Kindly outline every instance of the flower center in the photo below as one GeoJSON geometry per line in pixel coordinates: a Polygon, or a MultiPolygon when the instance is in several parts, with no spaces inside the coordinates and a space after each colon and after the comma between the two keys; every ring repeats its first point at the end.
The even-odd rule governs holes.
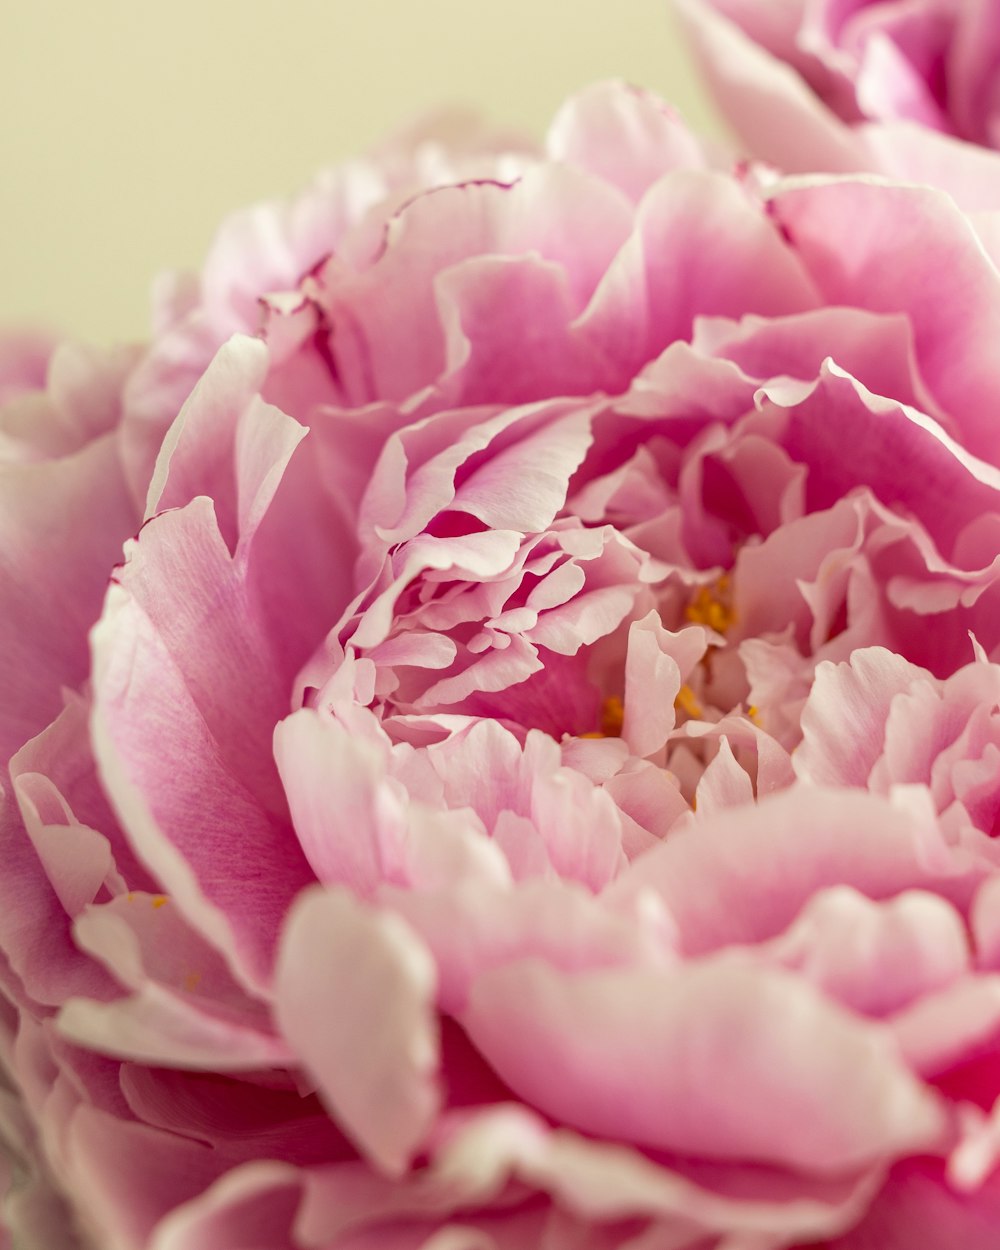
{"type": "Polygon", "coordinates": [[[730,579],[728,574],[723,573],[712,586],[700,586],[692,601],[685,607],[685,617],[690,623],[706,626],[723,635],[731,627],[735,620],[735,612],[732,606],[731,597],[730,579]]]}

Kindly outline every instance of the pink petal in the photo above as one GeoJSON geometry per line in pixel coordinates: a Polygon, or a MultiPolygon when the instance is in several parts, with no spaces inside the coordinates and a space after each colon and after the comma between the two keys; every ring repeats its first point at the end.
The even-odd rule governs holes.
{"type": "Polygon", "coordinates": [[[293,1235],[293,1223],[302,1198],[303,1178],[297,1169],[278,1162],[263,1161],[250,1164],[226,1174],[203,1194],[171,1212],[155,1227],[149,1245],[150,1250],[241,1250],[256,1241],[272,1250],[297,1250],[301,1243],[293,1235]]]}
{"type": "Polygon", "coordinates": [[[514,889],[483,881],[466,881],[448,891],[413,892],[384,887],[379,897],[407,920],[433,954],[439,972],[438,999],[442,1010],[454,1015],[464,1009],[470,985],[486,970],[534,956],[565,970],[626,966],[647,961],[657,966],[673,962],[672,934],[662,932],[662,913],[654,907],[637,920],[612,913],[581,886],[553,877],[528,881],[514,889]],[[456,943],[455,934],[461,932],[463,941],[456,943]]]}
{"type": "Polygon", "coordinates": [[[819,888],[847,884],[874,899],[889,897],[909,887],[926,887],[967,899],[982,872],[966,867],[946,848],[931,809],[921,814],[864,792],[798,786],[762,799],[752,808],[726,809],[694,827],[677,829],[660,845],[634,862],[604,895],[613,906],[631,907],[642,891],[656,891],[677,923],[684,952],[693,955],[734,943],[760,942],[782,932],[819,888]]]}
{"type": "Polygon", "coordinates": [[[634,232],[619,253],[579,323],[585,335],[632,374],[678,339],[689,339],[695,318],[700,315],[738,316],[753,312],[773,316],[815,308],[817,293],[809,274],[769,219],[734,180],[702,170],[681,170],[667,175],[652,187],[638,207],[634,232]]]}
{"type": "Polygon", "coordinates": [[[335,1119],[378,1167],[395,1176],[403,1172],[436,1116],[440,1094],[437,1084],[438,1038],[433,1003],[435,987],[434,966],[423,944],[400,917],[359,904],[347,892],[316,889],[304,895],[294,906],[283,935],[276,977],[276,1012],[281,1029],[315,1080],[335,1119]]]}
{"type": "Polygon", "coordinates": [[[1000,280],[968,221],[948,196],[932,188],[874,185],[856,180],[776,189],[769,204],[826,301],[883,312],[905,311],[913,324],[917,357],[925,383],[961,434],[961,441],[975,454],[993,463],[1000,461],[1000,445],[995,432],[994,414],[1000,398],[1000,386],[990,365],[991,346],[1000,330],[1000,280]],[[959,298],[941,299],[940,290],[962,293],[959,298]]]}
{"type": "Polygon", "coordinates": [[[920,1246],[922,1250],[993,1250],[1000,1216],[1000,1178],[996,1174],[973,1195],[957,1193],[947,1184],[941,1162],[921,1159],[901,1163],[891,1173],[884,1188],[865,1217],[849,1232],[829,1243],[832,1250],[863,1250],[895,1244],[920,1246]]]}
{"type": "Polygon", "coordinates": [[[815,784],[867,786],[871,772],[884,751],[886,725],[894,697],[907,691],[925,675],[923,671],[892,652],[879,646],[853,651],[849,663],[837,664],[823,662],[817,666],[813,685],[802,715],[803,742],[793,756],[796,775],[815,784]]]}
{"type": "Polygon", "coordinates": [[[856,141],[850,129],[822,104],[795,70],[748,37],[735,22],[727,21],[712,4],[694,0],[678,0],[678,7],[694,45],[695,53],[710,83],[716,102],[749,151],[789,172],[816,171],[845,172],[868,168],[863,147],[856,141]]]}
{"type": "Polygon", "coordinates": [[[707,163],[702,147],[676,114],[660,100],[641,89],[610,80],[588,87],[569,99],[557,113],[548,131],[547,151],[554,160],[569,162],[596,174],[638,202],[650,185],[670,169],[702,167],[707,163]]]}
{"type": "Polygon", "coordinates": [[[146,526],[118,585],[111,588],[102,623],[93,633],[95,702],[94,743],[104,782],[138,853],[198,928],[225,947],[252,981],[266,979],[277,928],[293,895],[312,878],[305,861],[289,839],[283,799],[271,752],[271,729],[287,707],[289,695],[272,661],[271,645],[259,621],[246,611],[240,577],[214,524],[210,501],[200,498],[182,509],[163,514],[146,526]]]}
{"type": "Polygon", "coordinates": [[[968,971],[970,954],[963,919],[953,907],[932,893],[909,890],[883,903],[874,903],[849,887],[834,887],[815,894],[788,931],[771,944],[767,953],[783,965],[802,974],[831,998],[858,1012],[881,1017],[955,982],[968,971]]]}
{"type": "Polygon", "coordinates": [[[0,465],[0,597],[5,605],[0,624],[0,683],[5,691],[0,724],[0,756],[6,762],[14,751],[57,716],[62,707],[61,686],[77,687],[88,673],[86,633],[98,616],[110,569],[120,557],[122,544],[136,526],[136,515],[126,493],[115,439],[107,434],[66,457],[46,462],[0,465]]]}
{"type": "Polygon", "coordinates": [[[521,1096],[558,1120],[595,1134],[661,1149],[725,1159],[747,1159],[833,1174],[930,1145],[943,1129],[943,1116],[934,1099],[900,1063],[887,1034],[868,1027],[815,993],[803,981],[737,961],[716,960],[665,973],[634,969],[566,975],[533,960],[484,973],[474,982],[463,1022],[482,1054],[521,1096]]]}

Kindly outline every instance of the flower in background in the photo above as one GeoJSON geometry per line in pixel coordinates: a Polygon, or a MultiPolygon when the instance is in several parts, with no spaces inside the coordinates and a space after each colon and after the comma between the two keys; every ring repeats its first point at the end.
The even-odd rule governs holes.
{"type": "Polygon", "coordinates": [[[757,0],[676,0],[721,111],[750,152],[790,172],[869,170],[944,187],[969,210],[993,208],[1000,161],[1000,92],[997,66],[1000,53],[1000,15],[995,4],[961,0],[861,0],[857,3],[757,0]]]}
{"type": "Polygon", "coordinates": [[[110,1250],[584,1247],[588,1250],[831,1245],[850,1250],[903,1238],[928,1248],[991,1246],[999,1199],[1000,955],[996,915],[1000,660],[1000,379],[991,362],[1000,322],[1000,284],[968,218],[939,190],[851,179],[787,183],[719,172],[665,105],[610,83],[566,104],[542,154],[465,151],[398,179],[381,163],[348,168],[289,209],[261,209],[227,227],[197,292],[175,303],[140,356],[53,355],[44,394],[26,364],[3,417],[5,561],[5,875],[0,879],[5,1137],[12,1145],[8,1221],[44,1245],[43,1216],[110,1250]]]}

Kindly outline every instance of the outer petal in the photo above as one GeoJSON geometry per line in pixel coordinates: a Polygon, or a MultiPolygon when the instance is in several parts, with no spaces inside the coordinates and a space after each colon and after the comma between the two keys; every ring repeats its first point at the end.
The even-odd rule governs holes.
{"type": "Polygon", "coordinates": [[[712,4],[696,0],[675,0],[693,43],[698,58],[724,114],[750,152],[790,172],[822,170],[844,172],[870,168],[864,149],[849,128],[820,102],[797,72],[750,38],[736,24],[725,19],[712,4]]]}
{"type": "Polygon", "coordinates": [[[112,587],[102,622],[94,633],[95,685],[94,745],[106,787],[139,855],[202,931],[231,952],[245,974],[255,980],[266,977],[276,930],[294,893],[311,879],[308,867],[288,835],[286,814],[270,750],[271,727],[287,707],[288,696],[276,674],[269,640],[247,609],[240,578],[213,523],[210,501],[200,500],[183,509],[164,514],[147,525],[118,586],[112,587]]]}
{"type": "Polygon", "coordinates": [[[77,687],[87,674],[86,633],[98,616],[110,569],[120,557],[122,543],[135,528],[137,518],[126,494],[115,439],[108,434],[61,459],[36,463],[0,464],[0,598],[5,606],[0,619],[0,684],[4,692],[0,729],[0,758],[5,764],[14,751],[51,721],[62,710],[61,686],[77,687]]]}
{"type": "Polygon", "coordinates": [[[566,975],[537,962],[518,963],[484,974],[474,983],[463,1023],[486,1058],[519,1095],[558,1120],[599,1135],[690,1155],[759,1161],[834,1175],[930,1145],[944,1128],[943,1112],[896,1058],[889,1035],[863,1025],[796,979],[739,961],[716,960],[661,973],[636,969],[566,975]]]}
{"type": "Polygon", "coordinates": [[[548,131],[547,150],[554,159],[569,162],[596,174],[621,189],[636,203],[648,188],[670,169],[703,167],[706,163],[703,148],[666,104],[638,88],[615,82],[598,83],[575,95],[557,113],[548,131]]]}
{"type": "Polygon", "coordinates": [[[1000,275],[985,253],[968,219],[945,193],[929,187],[896,186],[849,180],[777,187],[770,200],[771,209],[827,302],[886,312],[905,311],[913,324],[917,357],[924,380],[971,452],[995,464],[1000,462],[1000,439],[996,431],[995,413],[1000,402],[1000,382],[992,365],[992,346],[1000,333],[1000,275]]]}

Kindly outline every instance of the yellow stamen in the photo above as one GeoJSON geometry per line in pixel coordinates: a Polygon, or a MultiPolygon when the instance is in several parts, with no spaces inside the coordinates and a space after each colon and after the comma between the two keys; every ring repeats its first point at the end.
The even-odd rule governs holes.
{"type": "Polygon", "coordinates": [[[760,724],[759,713],[759,708],[755,705],[749,705],[747,709],[747,716],[754,724],[758,725],[760,724]]]}
{"type": "Polygon", "coordinates": [[[725,633],[733,624],[735,617],[730,598],[730,583],[728,574],[722,574],[712,586],[700,586],[693,599],[685,609],[685,617],[691,623],[705,626],[719,633],[725,633]]]}
{"type": "Polygon", "coordinates": [[[608,696],[603,703],[601,713],[601,727],[599,731],[586,732],[578,736],[587,739],[598,739],[610,737],[620,737],[624,719],[624,707],[623,700],[617,696],[608,696]]]}
{"type": "Polygon", "coordinates": [[[689,685],[685,684],[680,687],[674,702],[676,708],[681,709],[690,719],[701,719],[703,715],[703,710],[689,685]]]}
{"type": "Polygon", "coordinates": [[[153,908],[157,909],[163,907],[168,901],[168,896],[162,894],[152,895],[150,900],[153,908]]]}
{"type": "Polygon", "coordinates": [[[610,696],[604,700],[602,709],[601,730],[605,737],[620,737],[624,720],[624,702],[619,696],[610,696]]]}

